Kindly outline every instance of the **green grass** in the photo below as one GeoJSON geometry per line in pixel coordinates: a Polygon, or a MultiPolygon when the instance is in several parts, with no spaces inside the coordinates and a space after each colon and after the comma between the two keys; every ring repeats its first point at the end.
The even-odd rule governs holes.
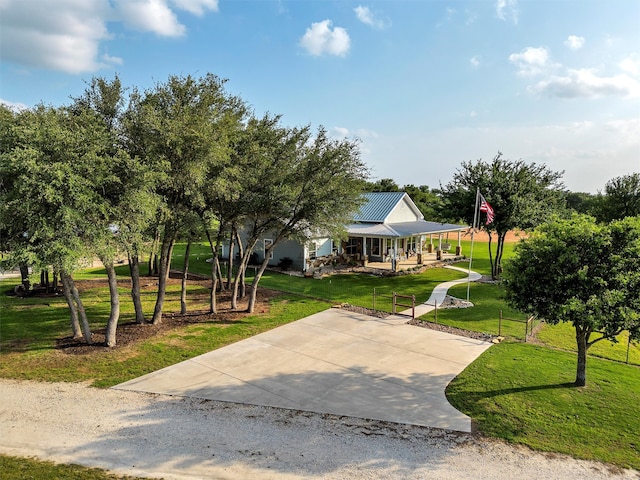
{"type": "Polygon", "coordinates": [[[51,462],[33,459],[34,458],[22,458],[10,456],[0,455],[0,478],[5,479],[21,479],[25,480],[30,479],[41,479],[74,480],[80,479],[87,480],[132,480],[137,477],[110,474],[104,470],[95,468],[89,468],[73,464],[69,465],[57,464],[51,462]]]}
{"type": "Polygon", "coordinates": [[[404,295],[416,295],[416,303],[423,303],[428,299],[434,287],[439,284],[448,281],[465,277],[465,274],[450,269],[438,268],[430,268],[419,274],[403,275],[392,277],[380,277],[363,274],[349,274],[333,275],[321,279],[305,278],[267,271],[259,283],[263,287],[323,299],[336,303],[346,302],[355,305],[369,308],[373,308],[373,294],[375,288],[376,296],[376,309],[391,312],[391,297],[394,292],[404,295]]]}
{"type": "MultiPolygon", "coordinates": [[[[323,310],[330,306],[326,302],[286,295],[274,299],[270,311],[264,315],[259,313],[231,323],[215,322],[197,324],[152,338],[135,346],[111,351],[106,349],[99,355],[80,357],[63,353],[55,348],[56,340],[70,335],[68,313],[63,298],[40,299],[9,297],[0,292],[0,306],[2,313],[0,324],[0,377],[49,381],[92,381],[94,386],[108,387],[215,349],[323,310]]],[[[108,290],[105,286],[82,293],[89,318],[93,319],[92,328],[104,327],[109,314],[108,290]]],[[[190,293],[190,309],[207,306],[205,289],[191,288],[190,293]]],[[[170,286],[165,312],[179,311],[179,285],[170,286]]],[[[133,320],[132,302],[124,300],[125,291],[121,291],[123,298],[121,323],[133,320]]],[[[146,311],[151,311],[154,294],[148,294],[145,299],[146,311]]],[[[0,289],[3,293],[9,282],[0,282],[0,289]]]]}
{"type": "Polygon", "coordinates": [[[564,453],[579,458],[592,459],[640,470],[640,403],[640,368],[589,357],[587,369],[587,386],[582,388],[574,387],[576,356],[569,353],[523,343],[504,343],[490,348],[454,380],[447,389],[447,397],[456,408],[473,418],[480,432],[543,451],[564,453]]]}
{"type": "MultiPolygon", "coordinates": [[[[608,340],[603,340],[599,341],[589,348],[588,355],[614,360],[620,362],[627,362],[627,348],[629,347],[629,364],[640,365],[640,342],[632,342],[628,345],[628,332],[624,332],[617,337],[617,341],[615,343],[608,340]]],[[[564,322],[556,325],[552,325],[544,324],[537,334],[537,338],[545,344],[549,346],[573,352],[577,352],[575,337],[575,328],[569,323],[564,322]]],[[[597,334],[592,338],[600,338],[597,334]]]]}
{"type": "MultiPolygon", "coordinates": [[[[508,306],[504,298],[504,289],[500,284],[472,283],[469,289],[469,299],[475,306],[463,309],[440,309],[428,313],[420,317],[420,319],[467,330],[486,333],[493,335],[500,335],[517,339],[524,340],[526,326],[524,322],[528,316],[508,306]],[[499,322],[501,309],[503,317],[502,323],[499,322]]],[[[449,290],[449,294],[457,298],[467,299],[467,284],[454,286],[449,290]]]]}
{"type": "MultiPolygon", "coordinates": [[[[637,400],[640,396],[640,368],[589,356],[586,388],[576,388],[571,385],[575,377],[576,355],[562,350],[574,350],[575,340],[571,325],[562,325],[541,328],[538,338],[553,348],[508,342],[493,346],[450,384],[446,394],[456,407],[473,418],[481,432],[544,451],[565,453],[581,458],[592,459],[640,469],[637,434],[640,429],[640,414],[637,400]]],[[[19,299],[0,294],[0,377],[23,378],[51,381],[93,381],[94,385],[104,387],[116,384],[325,309],[332,303],[346,302],[371,308],[374,287],[378,293],[377,309],[390,309],[387,297],[394,291],[401,294],[415,294],[419,303],[425,301],[436,284],[464,276],[448,269],[430,269],[421,274],[384,278],[365,275],[336,275],[319,280],[266,272],[260,287],[291,292],[275,299],[268,315],[251,316],[237,322],[198,324],[180,328],[130,347],[78,359],[53,348],[56,339],[70,335],[68,312],[63,298],[41,299],[19,299]]],[[[470,299],[477,305],[471,309],[438,310],[438,322],[471,330],[497,333],[499,310],[505,317],[526,318],[523,314],[506,307],[501,285],[471,284],[470,299]]],[[[110,310],[107,288],[96,288],[84,293],[83,298],[95,329],[104,326],[110,310]]],[[[192,246],[191,272],[210,274],[209,249],[205,243],[192,246]]],[[[618,345],[600,341],[589,353],[624,361],[627,342],[623,340],[618,345]]],[[[475,243],[473,269],[485,275],[490,272],[486,244],[475,243]]],[[[207,288],[190,287],[190,309],[205,308],[207,304],[207,288]]],[[[122,323],[134,319],[127,288],[121,288],[122,323]]],[[[166,312],[179,311],[179,285],[169,287],[166,312]]],[[[504,322],[502,334],[522,339],[524,324],[504,322]]],[[[94,268],[81,273],[77,278],[104,278],[104,269],[94,268]]],[[[183,244],[175,248],[173,268],[181,269],[183,244]]],[[[144,296],[145,311],[151,312],[155,296],[152,291],[144,296]]],[[[466,298],[466,283],[449,291],[455,297],[466,298]]],[[[630,355],[632,362],[638,362],[640,353],[634,344],[630,355]]],[[[128,276],[128,266],[118,265],[118,275],[128,276]]],[[[16,281],[0,282],[1,291],[16,281]]],[[[66,478],[55,473],[43,477],[66,478]]],[[[469,254],[468,241],[462,250],[469,254]]],[[[507,244],[507,256],[514,246],[507,244]]]]}

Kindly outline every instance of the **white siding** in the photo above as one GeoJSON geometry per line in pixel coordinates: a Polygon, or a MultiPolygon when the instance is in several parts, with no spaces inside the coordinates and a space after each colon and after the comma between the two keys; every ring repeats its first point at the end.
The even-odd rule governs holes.
{"type": "Polygon", "coordinates": [[[402,201],[397,204],[387,218],[385,223],[396,223],[409,222],[419,220],[423,218],[417,214],[411,207],[407,200],[406,196],[402,201]]]}

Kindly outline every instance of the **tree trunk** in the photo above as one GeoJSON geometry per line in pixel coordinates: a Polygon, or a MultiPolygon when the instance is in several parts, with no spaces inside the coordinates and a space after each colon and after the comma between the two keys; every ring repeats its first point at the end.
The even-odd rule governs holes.
{"type": "Polygon", "coordinates": [[[258,285],[260,279],[267,267],[269,262],[269,254],[267,253],[262,263],[256,273],[250,288],[250,293],[247,310],[248,313],[252,313],[254,312],[257,293],[257,289],[258,285]]]}
{"type": "Polygon", "coordinates": [[[116,347],[116,334],[120,311],[119,295],[118,290],[116,273],[112,260],[101,258],[101,260],[106,269],[108,280],[110,296],[110,315],[107,323],[106,332],[106,338],[105,342],[108,347],[116,347]]]}
{"type": "Polygon", "coordinates": [[[498,245],[496,249],[496,277],[499,278],[502,273],[502,255],[504,251],[504,240],[507,235],[507,232],[498,232],[498,245]]]}
{"type": "Polygon", "coordinates": [[[490,262],[492,279],[496,280],[496,274],[495,263],[493,258],[492,245],[492,235],[490,232],[486,232],[488,233],[488,244],[489,258],[490,262]]]}
{"type": "Polygon", "coordinates": [[[78,316],[78,311],[71,292],[71,287],[66,277],[61,275],[61,278],[63,286],[63,294],[66,300],[70,310],[71,325],[74,339],[82,338],[82,332],[79,321],[78,316]]]}
{"type": "Polygon", "coordinates": [[[84,307],[78,291],[74,281],[71,275],[65,272],[61,272],[61,277],[66,279],[66,281],[69,286],[72,297],[75,302],[80,319],[81,327],[86,344],[92,344],[92,336],[90,328],[84,307]]]}
{"type": "Polygon", "coordinates": [[[191,238],[189,238],[185,251],[183,267],[182,275],[181,288],[181,314],[186,314],[187,312],[186,293],[187,295],[187,281],[189,265],[189,259],[192,242],[191,238]]]}
{"type": "Polygon", "coordinates": [[[152,323],[155,325],[160,324],[162,319],[162,313],[166,292],[166,288],[169,275],[171,260],[171,256],[175,239],[175,232],[165,232],[165,236],[162,243],[158,276],[158,289],[156,302],[152,319],[152,323]]]}
{"type": "Polygon", "coordinates": [[[216,264],[217,256],[217,249],[214,245],[209,230],[205,223],[204,228],[209,244],[212,253],[211,280],[210,296],[209,309],[209,313],[213,314],[217,313],[217,306],[216,295],[218,278],[217,277],[217,268],[216,264]]]}
{"type": "Polygon", "coordinates": [[[235,245],[235,227],[232,227],[229,243],[229,254],[227,274],[226,288],[230,290],[233,276],[233,268],[235,245]]]}
{"type": "Polygon", "coordinates": [[[55,269],[53,273],[52,289],[52,293],[56,293],[58,288],[58,273],[55,269]]]}
{"type": "Polygon", "coordinates": [[[152,243],[151,250],[149,257],[148,266],[148,276],[158,275],[158,260],[157,251],[159,240],[159,230],[160,229],[156,228],[154,238],[152,243]]]}
{"type": "Polygon", "coordinates": [[[575,385],[580,387],[586,385],[586,375],[587,355],[589,332],[588,330],[575,326],[576,333],[577,351],[578,351],[577,366],[575,385]]]}
{"type": "Polygon", "coordinates": [[[140,270],[139,258],[137,254],[128,255],[128,260],[131,278],[132,282],[131,295],[134,306],[135,314],[135,319],[137,324],[144,324],[145,322],[144,314],[141,299],[140,270]]]}
{"type": "Polygon", "coordinates": [[[21,275],[21,282],[24,288],[25,296],[30,290],[30,286],[31,286],[29,278],[29,272],[28,267],[26,264],[22,263],[20,265],[19,263],[19,268],[21,275]]]}

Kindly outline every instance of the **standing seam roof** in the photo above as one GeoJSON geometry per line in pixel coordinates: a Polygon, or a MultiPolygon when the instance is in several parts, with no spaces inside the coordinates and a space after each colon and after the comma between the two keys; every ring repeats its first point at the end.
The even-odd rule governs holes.
{"type": "Polygon", "coordinates": [[[366,201],[361,207],[359,212],[354,217],[354,221],[359,222],[371,222],[382,223],[387,218],[394,208],[406,194],[405,192],[370,192],[364,194],[366,201]]]}

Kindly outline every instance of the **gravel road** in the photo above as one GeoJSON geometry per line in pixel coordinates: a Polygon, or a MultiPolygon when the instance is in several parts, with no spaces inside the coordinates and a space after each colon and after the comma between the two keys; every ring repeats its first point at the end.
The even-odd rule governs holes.
{"type": "Polygon", "coordinates": [[[614,468],[593,462],[581,461],[558,455],[547,455],[466,434],[447,432],[441,430],[262,407],[91,388],[84,384],[46,383],[0,380],[0,453],[18,456],[34,456],[62,463],[74,463],[107,469],[122,474],[170,479],[516,479],[640,479],[640,472],[614,468]]]}

